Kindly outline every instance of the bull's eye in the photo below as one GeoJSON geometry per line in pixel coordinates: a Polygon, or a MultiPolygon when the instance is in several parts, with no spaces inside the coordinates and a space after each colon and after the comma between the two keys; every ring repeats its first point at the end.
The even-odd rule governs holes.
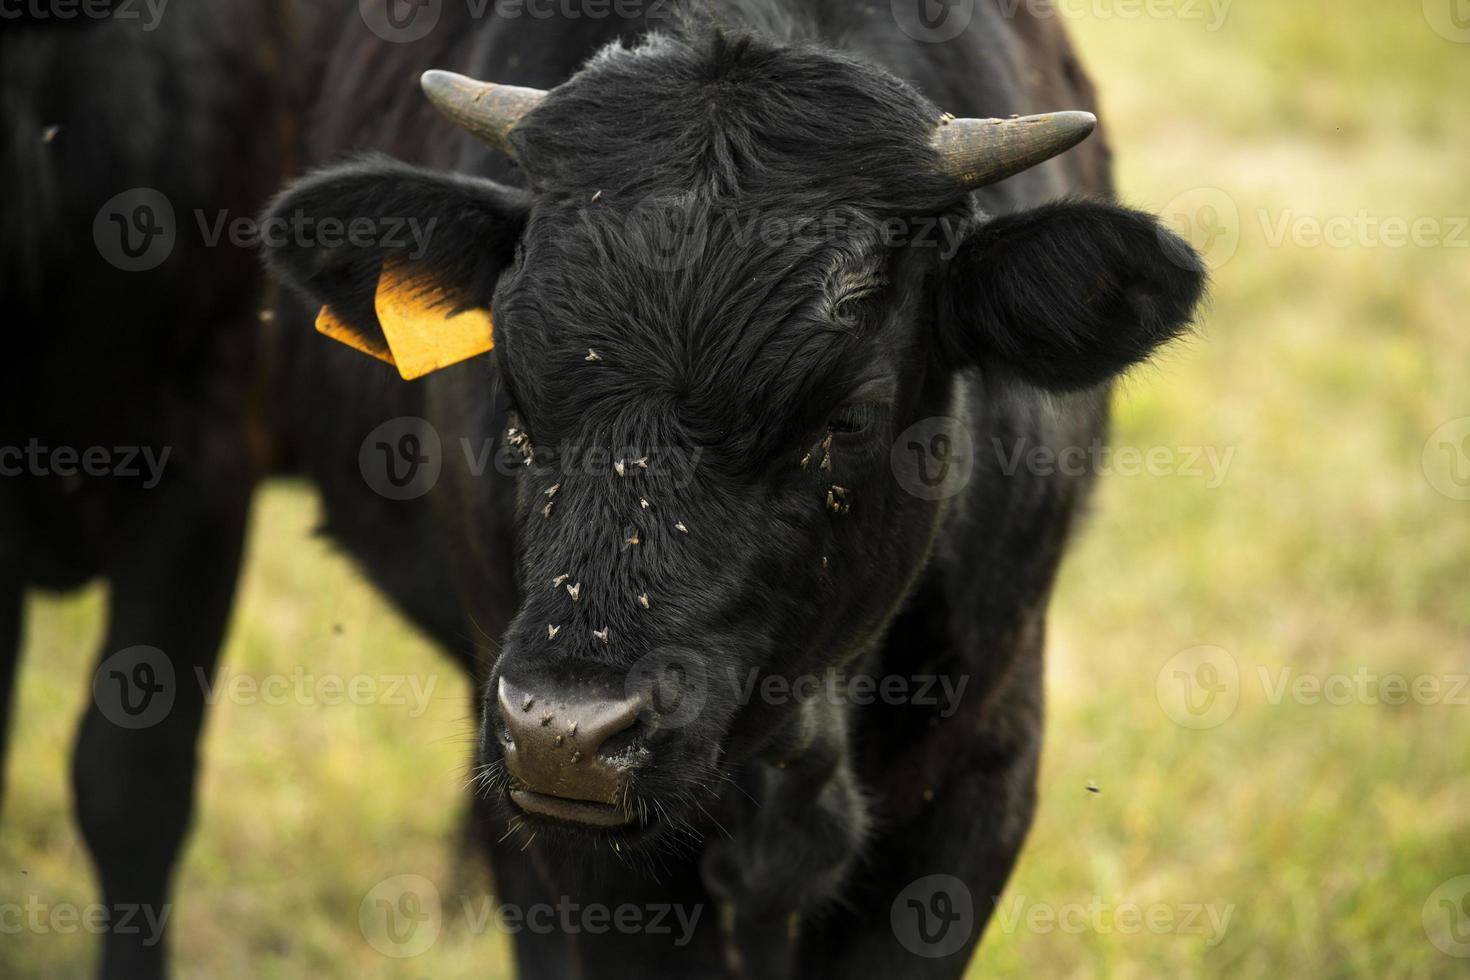
{"type": "Polygon", "coordinates": [[[832,415],[828,422],[828,427],[831,432],[846,435],[859,435],[868,432],[873,426],[879,414],[879,406],[871,402],[864,402],[844,406],[832,415]]]}

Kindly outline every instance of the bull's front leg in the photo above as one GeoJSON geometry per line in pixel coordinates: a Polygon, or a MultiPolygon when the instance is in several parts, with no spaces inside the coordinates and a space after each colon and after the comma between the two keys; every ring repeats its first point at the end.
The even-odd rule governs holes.
{"type": "Polygon", "coordinates": [[[779,980],[797,975],[797,946],[805,917],[825,906],[840,890],[867,833],[868,819],[847,752],[847,722],[842,708],[831,702],[809,701],[773,742],[774,749],[748,770],[738,792],[727,800],[727,836],[710,840],[703,857],[703,878],[712,895],[720,902],[728,969],[733,976],[779,980]]]}
{"type": "Polygon", "coordinates": [[[204,720],[205,692],[212,678],[234,592],[249,500],[249,480],[242,478],[210,494],[179,480],[159,486],[130,519],[131,530],[109,572],[110,592],[108,634],[75,747],[72,775],[80,829],[94,859],[110,920],[104,937],[101,976],[110,980],[158,980],[167,975],[164,929],[171,924],[170,881],[192,814],[197,771],[196,745],[204,720]]]}

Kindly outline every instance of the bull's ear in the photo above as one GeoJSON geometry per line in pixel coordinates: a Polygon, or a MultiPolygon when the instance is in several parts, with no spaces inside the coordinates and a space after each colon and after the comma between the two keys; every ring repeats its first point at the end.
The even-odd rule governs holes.
{"type": "Polygon", "coordinates": [[[317,172],[294,184],[275,201],[261,223],[261,239],[268,267],[277,275],[321,306],[318,331],[397,366],[404,378],[415,378],[489,350],[494,342],[490,303],[501,272],[512,260],[530,203],[526,193],[483,180],[429,171],[380,157],[317,172]]]}
{"type": "Polygon", "coordinates": [[[1157,348],[1185,330],[1204,291],[1207,273],[1195,251],[1148,215],[1108,204],[1064,202],[994,219],[975,230],[949,264],[940,307],[941,350],[961,362],[999,364],[1039,387],[1057,391],[1075,390],[1107,381],[1148,358],[1157,348]]]}

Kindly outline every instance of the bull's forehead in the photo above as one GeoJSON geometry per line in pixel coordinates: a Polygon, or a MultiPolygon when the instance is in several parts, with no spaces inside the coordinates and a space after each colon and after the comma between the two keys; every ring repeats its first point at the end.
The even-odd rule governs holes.
{"type": "Polygon", "coordinates": [[[639,198],[666,189],[723,195],[809,195],[897,212],[933,210],[953,200],[953,187],[940,176],[930,138],[940,112],[909,86],[876,66],[827,51],[701,34],[687,37],[658,36],[636,49],[609,48],[520,122],[510,137],[534,187],[552,194],[630,193],[639,198]]]}
{"type": "Polygon", "coordinates": [[[882,294],[888,256],[877,230],[891,218],[935,214],[953,205],[953,186],[941,176],[929,140],[939,112],[912,88],[877,68],[826,51],[709,36],[657,38],[634,50],[607,50],[520,122],[511,137],[537,197],[518,265],[497,296],[497,321],[512,385],[538,434],[556,437],[611,417],[672,418],[708,444],[761,445],[824,407],[872,364],[870,326],[860,307],[882,294]]]}
{"type": "Polygon", "coordinates": [[[538,429],[559,436],[594,425],[620,437],[636,436],[656,416],[677,419],[697,442],[766,437],[819,400],[823,393],[848,383],[871,333],[863,304],[876,301],[886,284],[887,256],[871,215],[854,209],[763,208],[741,200],[659,192],[639,199],[612,193],[539,209],[526,232],[520,263],[497,297],[497,319],[505,334],[507,363],[518,398],[538,429]]]}

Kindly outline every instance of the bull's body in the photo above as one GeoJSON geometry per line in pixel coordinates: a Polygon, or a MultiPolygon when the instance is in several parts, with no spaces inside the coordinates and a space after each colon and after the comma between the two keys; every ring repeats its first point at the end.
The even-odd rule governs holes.
{"type": "MultiPolygon", "coordinates": [[[[298,164],[305,92],[316,88],[329,37],[356,12],[346,0],[213,0],[170,7],[156,20],[144,5],[95,5],[69,12],[34,4],[0,22],[0,173],[9,189],[0,236],[0,300],[4,305],[6,356],[0,366],[0,792],[23,643],[27,592],[68,592],[100,579],[108,588],[105,628],[94,675],[77,678],[90,689],[74,750],[72,779],[78,824],[97,869],[101,903],[122,927],[136,915],[169,922],[170,883],[192,816],[205,702],[234,597],[252,491],[293,438],[271,436],[266,373],[281,363],[264,356],[276,331],[261,315],[265,290],[258,255],[230,227],[257,214],[298,164]]],[[[120,927],[103,932],[100,976],[130,980],[166,976],[168,943],[146,930],[120,927]]]]}
{"type": "MultiPolygon", "coordinates": [[[[194,674],[210,677],[225,629],[241,553],[250,492],[262,461],[260,427],[250,425],[252,399],[259,398],[262,278],[252,250],[201,236],[195,216],[241,218],[259,208],[287,170],[287,91],[282,77],[293,28],[285,3],[221,0],[171,9],[157,21],[139,4],[65,11],[39,4],[8,13],[0,32],[0,165],[8,190],[0,242],[0,283],[6,354],[0,366],[0,447],[5,447],[0,488],[0,741],[5,736],[26,589],[68,590],[99,577],[110,586],[103,658],[142,644],[167,653],[177,681],[154,693],[172,708],[142,727],[124,728],[106,704],[139,661],[100,682],[102,695],[88,700],[74,756],[73,779],[80,828],[96,863],[106,907],[123,922],[129,907],[165,910],[171,874],[191,812],[204,693],[194,674]]],[[[101,971],[108,977],[161,977],[165,948],[132,929],[107,932],[101,971]]],[[[153,703],[137,688],[123,692],[133,706],[153,703]]]]}
{"type": "MultiPolygon", "coordinates": [[[[977,469],[965,492],[943,506],[933,553],[879,642],[848,669],[861,674],[967,679],[958,712],[941,718],[942,705],[877,703],[852,709],[841,763],[871,804],[867,835],[851,871],[796,925],[794,949],[784,946],[790,918],[812,904],[798,891],[827,872],[819,840],[780,823],[800,824],[804,790],[755,763],[736,769],[746,795],[727,789],[715,818],[735,839],[720,845],[745,881],[734,890],[765,895],[759,908],[738,908],[722,930],[719,907],[740,903],[710,890],[698,847],[648,862],[586,864],[557,854],[554,845],[507,836],[500,811],[487,815],[499,900],[524,908],[568,896],[583,906],[668,903],[704,909],[694,941],[683,947],[650,935],[520,935],[517,955],[525,977],[725,977],[733,948],[750,976],[774,976],[790,965],[800,977],[958,977],[1006,880],[1031,822],[1042,723],[1041,675],[1045,609],[1062,550],[1089,481],[1084,477],[1002,472],[995,447],[1085,445],[1104,436],[1107,388],[1050,396],[1022,386],[988,386],[962,374],[929,393],[929,414],[958,416],[974,436],[977,469]],[[895,901],[912,881],[937,872],[958,877],[974,903],[974,926],[953,954],[925,960],[904,947],[889,918],[895,901]],[[788,909],[768,898],[796,878],[788,909]]],[[[490,465],[477,475],[468,464],[507,429],[507,404],[481,359],[406,385],[388,369],[311,333],[312,307],[292,305],[283,335],[284,432],[299,463],[323,491],[328,527],[408,616],[449,648],[471,657],[472,636],[502,637],[523,600],[514,532],[515,479],[490,465]],[[358,465],[364,438],[384,423],[403,416],[427,419],[441,438],[443,472],[434,491],[416,500],[395,503],[373,492],[358,465]]],[[[339,38],[312,123],[310,162],[320,165],[363,151],[380,151],[416,164],[518,182],[514,165],[445,124],[412,84],[425,69],[446,68],[509,84],[552,88],[607,42],[638,38],[651,25],[612,18],[455,20],[460,6],[446,3],[440,28],[419,44],[386,44],[355,22],[339,38]]],[[[1055,18],[1003,17],[998,4],[980,3],[975,23],[954,41],[936,45],[908,39],[895,29],[888,3],[791,2],[818,27],[817,41],[886,67],[952,113],[983,117],[1093,106],[1092,93],[1055,18]]],[[[981,207],[998,214],[1068,195],[1111,196],[1108,156],[1101,134],[1068,156],[977,194],[981,207]]],[[[751,5],[755,19],[782,20],[773,2],[751,5]]],[[[822,783],[834,766],[830,758],[799,778],[822,783]]],[[[712,841],[724,836],[712,823],[703,829],[712,841]]]]}

